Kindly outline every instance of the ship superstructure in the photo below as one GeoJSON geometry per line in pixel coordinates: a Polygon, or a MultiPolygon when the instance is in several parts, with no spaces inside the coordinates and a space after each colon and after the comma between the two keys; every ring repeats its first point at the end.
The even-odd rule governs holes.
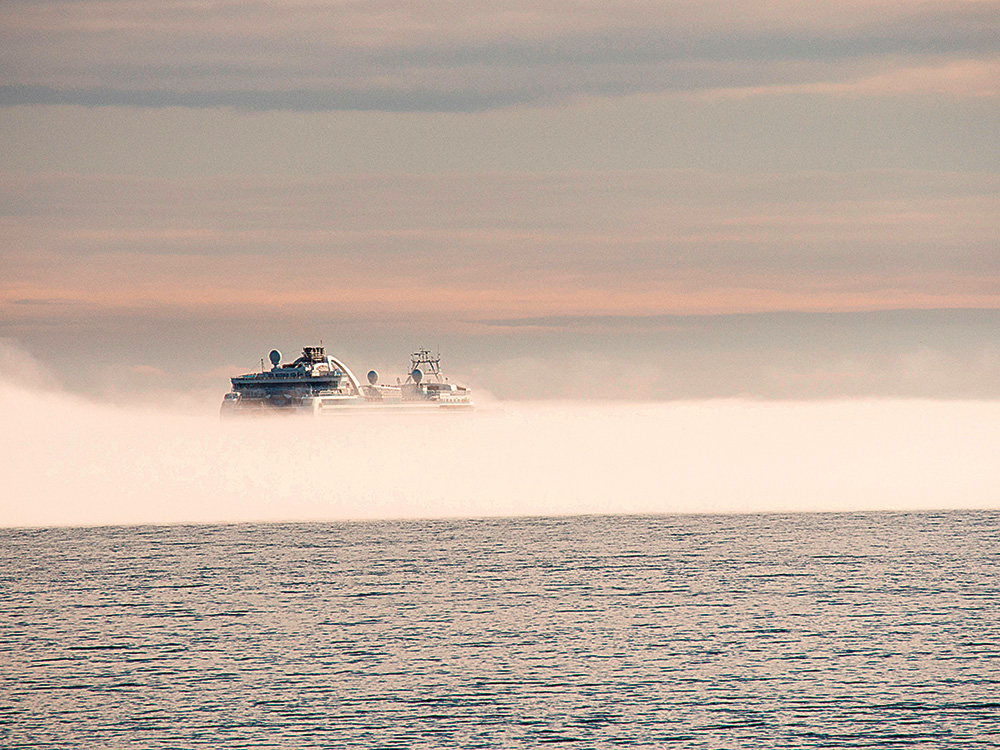
{"type": "Polygon", "coordinates": [[[273,349],[269,354],[270,370],[261,362],[261,370],[231,378],[232,389],[224,398],[221,409],[222,416],[240,413],[295,412],[317,414],[350,412],[359,410],[424,411],[435,409],[468,410],[473,408],[470,389],[450,382],[441,373],[439,356],[433,358],[428,350],[420,350],[412,355],[410,369],[405,382],[389,385],[379,384],[379,374],[374,370],[368,372],[366,384],[362,384],[346,365],[320,347],[304,347],[302,355],[292,362],[283,364],[281,352],[273,349]],[[426,379],[421,366],[428,370],[426,379]]]}

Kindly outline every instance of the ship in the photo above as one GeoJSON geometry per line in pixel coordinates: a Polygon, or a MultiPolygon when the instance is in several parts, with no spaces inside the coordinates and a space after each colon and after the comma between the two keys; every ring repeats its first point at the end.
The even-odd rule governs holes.
{"type": "Polygon", "coordinates": [[[295,413],[316,415],[373,412],[395,413],[400,412],[469,411],[474,409],[470,388],[450,382],[441,372],[440,355],[433,355],[429,350],[420,349],[412,354],[408,373],[404,382],[397,378],[395,385],[379,383],[380,376],[374,369],[367,372],[367,383],[361,383],[351,370],[340,360],[326,353],[323,346],[304,347],[301,356],[289,363],[282,363],[282,354],[276,348],[269,353],[270,370],[261,359],[261,371],[231,377],[232,389],[224,397],[220,412],[223,417],[244,414],[295,413]]]}

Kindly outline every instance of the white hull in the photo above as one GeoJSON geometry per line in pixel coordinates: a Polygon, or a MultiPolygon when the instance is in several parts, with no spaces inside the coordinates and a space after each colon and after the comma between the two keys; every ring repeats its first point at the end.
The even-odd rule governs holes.
{"type": "Polygon", "coordinates": [[[224,400],[221,409],[221,416],[226,416],[295,414],[310,416],[325,416],[374,413],[393,414],[471,412],[476,407],[469,401],[444,401],[430,400],[392,401],[382,402],[360,398],[335,398],[315,397],[301,400],[297,403],[276,405],[259,399],[224,400]]]}

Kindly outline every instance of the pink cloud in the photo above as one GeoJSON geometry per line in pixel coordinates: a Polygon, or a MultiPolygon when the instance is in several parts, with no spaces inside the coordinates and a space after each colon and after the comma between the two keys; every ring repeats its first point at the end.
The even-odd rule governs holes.
{"type": "Polygon", "coordinates": [[[448,313],[473,318],[559,314],[710,312],[996,306],[995,216],[1000,212],[1000,184],[996,175],[891,172],[739,175],[649,170],[630,172],[368,176],[322,179],[262,178],[196,178],[173,181],[118,177],[5,176],[0,185],[22,205],[2,220],[8,269],[0,284],[0,310],[11,319],[68,320],[95,310],[156,310],[175,316],[226,316],[267,309],[275,315],[304,310],[347,316],[448,313]]]}

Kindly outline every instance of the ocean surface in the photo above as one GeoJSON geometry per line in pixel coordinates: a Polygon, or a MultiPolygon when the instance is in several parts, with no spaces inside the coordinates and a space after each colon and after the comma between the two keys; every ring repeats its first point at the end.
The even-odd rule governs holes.
{"type": "Polygon", "coordinates": [[[582,747],[783,748],[1000,747],[1000,512],[979,512],[548,518],[312,524],[22,529],[0,531],[0,746],[7,748],[288,748],[535,747],[553,742],[582,747]]]}

